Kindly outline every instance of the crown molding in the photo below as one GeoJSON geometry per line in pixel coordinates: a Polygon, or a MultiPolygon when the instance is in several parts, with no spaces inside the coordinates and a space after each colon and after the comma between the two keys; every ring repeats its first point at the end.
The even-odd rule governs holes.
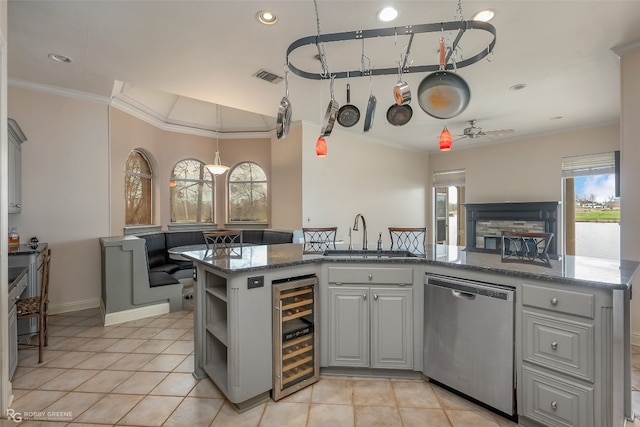
{"type": "Polygon", "coordinates": [[[640,48],[640,40],[637,40],[630,42],[619,45],[612,48],[611,49],[614,53],[620,57],[624,56],[624,55],[636,50],[640,48]]]}
{"type": "Polygon", "coordinates": [[[111,100],[109,97],[101,96],[84,92],[63,88],[43,84],[17,79],[10,78],[7,80],[8,86],[20,88],[57,95],[84,101],[106,105],[110,104],[111,100]]]}

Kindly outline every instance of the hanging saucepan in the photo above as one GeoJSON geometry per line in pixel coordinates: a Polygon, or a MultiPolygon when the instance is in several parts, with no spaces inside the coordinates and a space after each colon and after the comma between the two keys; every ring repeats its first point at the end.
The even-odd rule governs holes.
{"type": "Polygon", "coordinates": [[[349,74],[347,71],[347,82],[346,89],[347,93],[346,98],[348,103],[344,105],[338,110],[337,120],[340,125],[344,127],[352,127],[358,122],[360,117],[360,113],[359,109],[355,106],[350,104],[350,91],[349,74]]]}
{"type": "Polygon", "coordinates": [[[292,107],[290,102],[288,98],[289,94],[288,87],[288,72],[289,71],[285,70],[285,89],[286,87],[285,95],[282,99],[278,108],[277,121],[276,129],[277,139],[283,139],[287,136],[290,126],[291,117],[292,113],[292,107]]]}
{"type": "Polygon", "coordinates": [[[400,61],[398,63],[398,83],[394,87],[393,92],[395,101],[398,106],[404,105],[408,105],[411,101],[411,92],[408,84],[402,80],[402,73],[403,69],[406,65],[412,42],[414,34],[413,32],[410,36],[409,42],[406,48],[406,52],[404,56],[401,53],[400,57],[400,61]]]}
{"type": "Polygon", "coordinates": [[[428,114],[433,117],[440,119],[449,119],[457,116],[465,110],[470,100],[470,90],[468,85],[462,77],[455,73],[445,70],[445,50],[444,39],[440,37],[440,70],[430,74],[422,80],[418,88],[418,101],[421,108],[428,114]]]}
{"type": "Polygon", "coordinates": [[[331,94],[331,99],[327,108],[324,119],[323,126],[321,130],[321,135],[324,137],[329,137],[331,133],[335,123],[337,116],[339,108],[339,104],[335,100],[333,86],[334,88],[334,78],[335,77],[331,76],[330,90],[331,94]]]}
{"type": "Polygon", "coordinates": [[[406,124],[412,117],[413,111],[410,105],[402,105],[392,104],[386,112],[386,116],[389,123],[395,126],[402,126],[406,124]]]}

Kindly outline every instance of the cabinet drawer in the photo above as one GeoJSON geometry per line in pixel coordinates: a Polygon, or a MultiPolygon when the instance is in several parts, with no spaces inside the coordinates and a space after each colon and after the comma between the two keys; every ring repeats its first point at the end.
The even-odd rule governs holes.
{"type": "Polygon", "coordinates": [[[558,379],[541,372],[524,366],[523,371],[524,386],[522,415],[549,426],[567,427],[568,426],[593,427],[594,407],[593,389],[579,384],[558,379]]]}
{"type": "Polygon", "coordinates": [[[556,312],[569,314],[593,319],[595,311],[595,300],[594,295],[581,292],[571,291],[528,285],[522,285],[522,291],[523,295],[522,297],[523,305],[540,308],[556,312]]]}
{"type": "Polygon", "coordinates": [[[559,319],[530,312],[523,311],[523,329],[524,334],[523,343],[523,360],[568,374],[587,381],[594,381],[594,325],[559,319]]]}
{"type": "Polygon", "coordinates": [[[373,283],[392,284],[411,285],[413,282],[413,269],[409,268],[376,268],[346,267],[330,267],[328,270],[328,277],[329,283],[373,283]]]}

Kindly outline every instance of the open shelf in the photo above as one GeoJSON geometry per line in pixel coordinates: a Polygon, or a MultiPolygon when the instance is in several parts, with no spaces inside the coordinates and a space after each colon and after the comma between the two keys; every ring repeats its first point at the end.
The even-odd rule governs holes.
{"type": "Polygon", "coordinates": [[[209,271],[206,271],[206,280],[205,280],[207,292],[211,293],[215,295],[219,298],[226,302],[227,300],[227,280],[223,277],[217,275],[209,271]]]}
{"type": "Polygon", "coordinates": [[[206,329],[226,346],[227,344],[227,332],[228,328],[227,315],[227,303],[211,293],[207,293],[206,298],[206,329]]]}
{"type": "Polygon", "coordinates": [[[227,381],[228,369],[228,359],[227,346],[217,339],[208,335],[206,341],[206,354],[205,363],[203,367],[207,374],[223,392],[226,392],[227,381]]]}
{"type": "Polygon", "coordinates": [[[209,288],[205,289],[206,293],[211,295],[217,298],[226,303],[227,302],[226,287],[224,289],[218,288],[209,288]]]}

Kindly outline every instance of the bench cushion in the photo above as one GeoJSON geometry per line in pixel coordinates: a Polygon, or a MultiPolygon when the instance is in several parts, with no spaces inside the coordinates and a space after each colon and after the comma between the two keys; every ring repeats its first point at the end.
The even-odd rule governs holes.
{"type": "Polygon", "coordinates": [[[145,239],[145,245],[147,252],[148,261],[150,269],[165,264],[169,263],[165,238],[165,233],[161,232],[158,233],[139,236],[145,239]]]}
{"type": "Polygon", "coordinates": [[[242,242],[250,244],[263,244],[263,234],[264,230],[260,229],[253,230],[252,228],[247,230],[242,230],[242,242]]]}
{"type": "Polygon", "coordinates": [[[175,263],[168,263],[164,264],[158,265],[154,267],[150,267],[149,270],[151,272],[161,272],[169,274],[175,273],[177,271],[181,270],[181,266],[175,263]]]}
{"type": "Polygon", "coordinates": [[[180,246],[184,246],[201,244],[205,243],[204,237],[202,231],[180,231],[176,232],[166,232],[166,248],[168,249],[180,246]]]}
{"type": "Polygon", "coordinates": [[[180,282],[175,278],[169,274],[164,272],[149,272],[149,283],[150,287],[166,286],[167,285],[179,284],[180,282]]]}
{"type": "Polygon", "coordinates": [[[293,241],[293,234],[292,232],[272,230],[264,230],[262,243],[267,245],[271,244],[275,244],[292,243],[293,241]]]}

